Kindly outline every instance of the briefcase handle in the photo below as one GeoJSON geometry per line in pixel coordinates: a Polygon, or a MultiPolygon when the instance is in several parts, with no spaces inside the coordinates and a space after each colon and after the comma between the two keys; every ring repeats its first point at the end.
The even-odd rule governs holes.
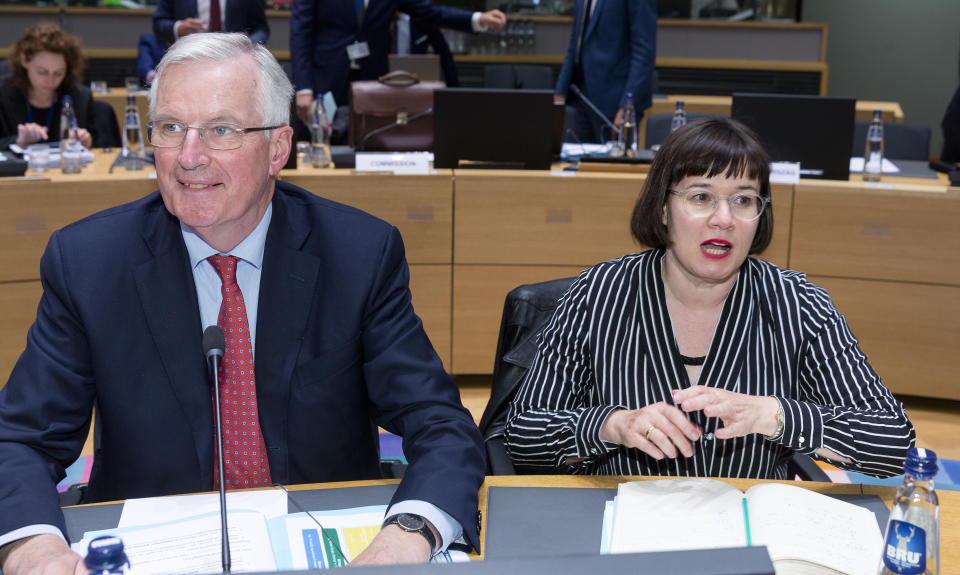
{"type": "Polygon", "coordinates": [[[377,82],[394,87],[406,87],[417,84],[421,81],[416,74],[402,70],[395,70],[379,77],[377,82]]]}

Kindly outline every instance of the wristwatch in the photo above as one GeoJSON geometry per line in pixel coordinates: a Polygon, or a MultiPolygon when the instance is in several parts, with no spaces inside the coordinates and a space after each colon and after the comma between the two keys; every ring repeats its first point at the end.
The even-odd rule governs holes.
{"type": "Polygon", "coordinates": [[[419,533],[426,539],[430,546],[431,554],[436,550],[437,541],[432,531],[423,517],[417,515],[405,513],[401,513],[388,518],[383,525],[385,527],[389,525],[395,524],[405,531],[419,533]]]}
{"type": "Polygon", "coordinates": [[[764,436],[766,440],[773,441],[777,441],[782,437],[784,429],[784,411],[782,403],[778,399],[778,410],[776,414],[777,425],[777,429],[772,435],[768,436],[764,436]]]}

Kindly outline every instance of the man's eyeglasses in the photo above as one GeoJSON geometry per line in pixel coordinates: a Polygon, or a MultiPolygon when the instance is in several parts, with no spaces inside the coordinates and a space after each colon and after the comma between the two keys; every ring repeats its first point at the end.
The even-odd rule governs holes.
{"type": "Polygon", "coordinates": [[[707,190],[692,189],[684,192],[676,190],[670,190],[671,193],[680,197],[683,208],[690,215],[696,217],[708,217],[716,211],[721,198],[728,202],[730,211],[733,217],[744,222],[751,222],[759,218],[769,202],[769,198],[763,197],[755,193],[749,192],[739,193],[727,196],[719,196],[711,191],[707,190]]]}
{"type": "Polygon", "coordinates": [[[147,138],[150,144],[159,148],[175,148],[181,145],[187,133],[191,128],[197,130],[201,141],[210,149],[219,150],[227,150],[240,148],[245,133],[277,129],[283,126],[249,127],[245,128],[235,124],[227,123],[212,123],[199,126],[190,126],[180,122],[170,121],[160,121],[147,123],[147,138]]]}

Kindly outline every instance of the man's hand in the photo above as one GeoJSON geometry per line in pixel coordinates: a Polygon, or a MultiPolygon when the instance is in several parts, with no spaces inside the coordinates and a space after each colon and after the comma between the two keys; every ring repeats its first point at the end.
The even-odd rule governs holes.
{"type": "Polygon", "coordinates": [[[673,395],[675,403],[685,412],[702,411],[708,417],[720,418],[724,426],[716,430],[716,439],[727,439],[757,433],[769,436],[776,432],[778,425],[776,416],[779,409],[779,403],[776,398],[765,396],[753,396],[710,387],[694,386],[681,390],[675,391],[673,395]]]}
{"type": "Polygon", "coordinates": [[[686,415],[674,406],[661,402],[635,410],[620,409],[613,412],[608,416],[600,431],[600,439],[638,449],[658,460],[668,457],[672,459],[682,455],[688,457],[693,455],[692,441],[699,439],[701,431],[687,419],[686,415]]]}
{"type": "Polygon", "coordinates": [[[479,24],[484,27],[492,30],[496,32],[499,32],[506,22],[506,17],[504,13],[497,9],[496,9],[481,13],[479,20],[479,24]]]}
{"type": "MultiPolygon", "coordinates": [[[[624,110],[622,107],[618,109],[613,121],[614,126],[618,129],[622,129],[623,120],[623,116],[624,110]]],[[[611,129],[611,139],[618,139],[618,133],[611,129]]]]}
{"type": "Polygon", "coordinates": [[[566,96],[562,94],[559,94],[555,93],[553,97],[553,100],[555,104],[565,104],[566,102],[566,96]]]}
{"type": "Polygon", "coordinates": [[[314,100],[313,94],[300,94],[296,96],[296,107],[297,115],[306,126],[310,126],[312,122],[312,107],[314,100]]]}
{"type": "Polygon", "coordinates": [[[407,532],[394,523],[383,528],[364,551],[351,562],[350,566],[375,565],[388,565],[410,563],[424,563],[430,560],[432,553],[426,538],[421,534],[414,532],[407,532]]]}
{"type": "Polygon", "coordinates": [[[5,575],[86,575],[87,571],[80,556],[69,548],[67,544],[60,538],[49,534],[40,534],[15,541],[0,548],[0,567],[5,575]]]}
{"type": "Polygon", "coordinates": [[[203,20],[199,18],[188,18],[175,22],[176,34],[178,38],[194,33],[206,31],[206,26],[203,20]]]}
{"type": "Polygon", "coordinates": [[[23,148],[29,145],[48,138],[47,127],[34,123],[24,123],[17,126],[18,131],[17,135],[16,144],[23,148]]]}

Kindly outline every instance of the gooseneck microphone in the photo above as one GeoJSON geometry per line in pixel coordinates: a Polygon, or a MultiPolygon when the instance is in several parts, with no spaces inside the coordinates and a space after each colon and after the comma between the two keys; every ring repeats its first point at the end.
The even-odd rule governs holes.
{"type": "Polygon", "coordinates": [[[576,84],[569,84],[569,90],[582,101],[595,116],[602,120],[604,124],[610,128],[615,133],[619,136],[621,130],[614,125],[582,92],[576,84]]]}
{"type": "Polygon", "coordinates": [[[231,567],[227,519],[226,495],[224,473],[223,441],[221,424],[220,401],[219,364],[225,352],[226,343],[223,331],[218,325],[211,325],[204,330],[202,342],[204,355],[210,365],[213,381],[216,438],[218,463],[222,545],[222,565],[223,573],[230,573],[231,567]]]}

